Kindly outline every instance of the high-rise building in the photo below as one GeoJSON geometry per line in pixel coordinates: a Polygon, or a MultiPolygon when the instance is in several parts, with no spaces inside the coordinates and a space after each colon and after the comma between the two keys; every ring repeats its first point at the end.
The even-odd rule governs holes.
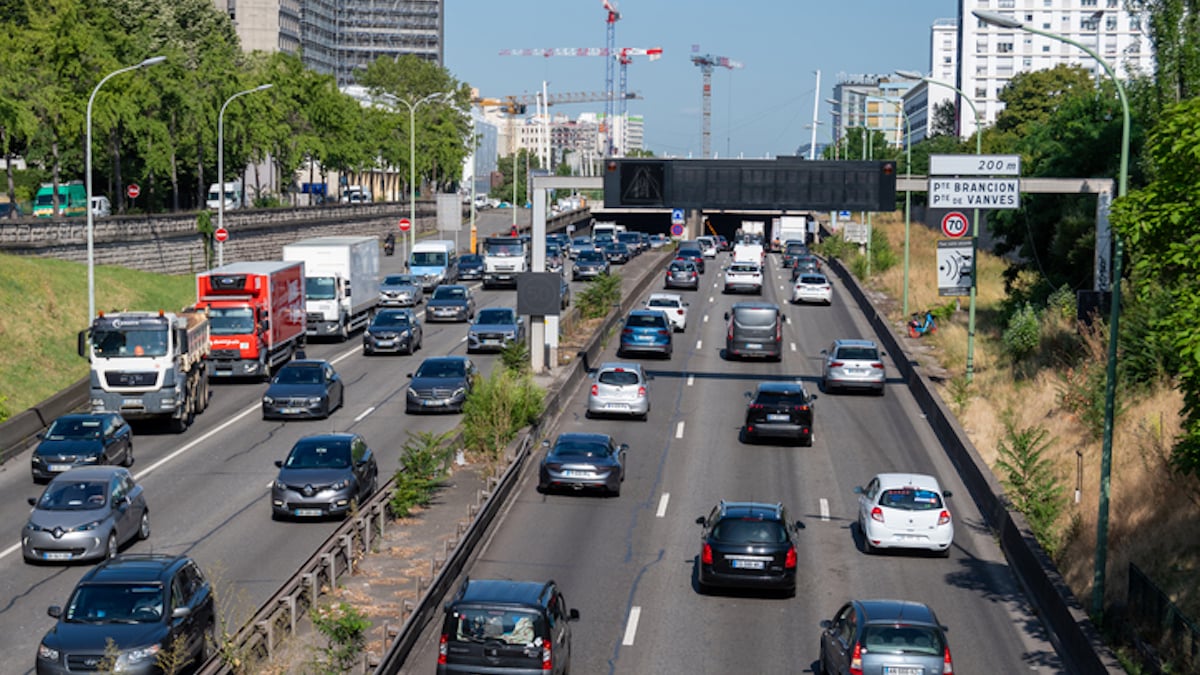
{"type": "Polygon", "coordinates": [[[900,113],[903,97],[915,83],[892,75],[868,74],[857,74],[849,75],[842,73],[837,76],[837,82],[834,87],[835,114],[834,143],[838,144],[845,136],[848,129],[866,127],[874,131],[882,132],[888,145],[899,148],[904,143],[905,127],[900,113]]]}

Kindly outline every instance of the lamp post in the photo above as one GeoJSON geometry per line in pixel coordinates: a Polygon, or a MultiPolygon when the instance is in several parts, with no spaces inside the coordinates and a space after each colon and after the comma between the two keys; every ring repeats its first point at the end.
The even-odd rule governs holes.
{"type": "MultiPolygon", "coordinates": [[[[1120,287],[1122,270],[1123,246],[1121,238],[1114,233],[1114,244],[1110,308],[1109,342],[1107,355],[1105,412],[1103,432],[1097,537],[1092,594],[1092,613],[1102,617],[1104,606],[1108,520],[1113,437],[1117,350],[1120,313],[1120,287]]],[[[1129,106],[1124,87],[1109,63],[1102,58],[1092,49],[1081,43],[1067,37],[1027,26],[1011,18],[988,12],[972,11],[978,19],[1001,28],[1018,29],[1072,45],[1084,51],[1102,66],[1115,85],[1122,108],[1122,132],[1117,194],[1118,199],[1126,195],[1128,183],[1128,161],[1131,122],[1129,106]]]]}
{"type": "MultiPolygon", "coordinates": [[[[263,84],[254,88],[238,92],[229,97],[223,104],[219,111],[218,122],[218,170],[219,194],[218,217],[218,229],[224,229],[224,216],[226,196],[224,187],[225,183],[223,157],[223,116],[228,105],[237,98],[244,95],[265,90],[271,88],[273,84],[263,84]]],[[[218,240],[218,267],[223,266],[223,242],[218,240]]]]}
{"type": "MultiPolygon", "coordinates": [[[[902,316],[907,316],[909,312],[909,278],[910,256],[910,236],[911,188],[905,190],[905,221],[902,308],[902,316]]],[[[878,97],[879,99],[897,104],[898,116],[904,119],[906,137],[905,141],[906,151],[906,179],[911,179],[911,126],[909,118],[903,107],[903,99],[892,97],[878,97]]]]}
{"type": "Polygon", "coordinates": [[[834,160],[839,159],[840,145],[843,135],[841,132],[841,120],[842,116],[841,107],[841,101],[833,98],[827,98],[824,100],[832,106],[836,106],[838,109],[831,109],[831,115],[837,119],[833,128],[834,152],[834,160]]]}
{"type": "Polygon", "coordinates": [[[93,181],[92,176],[92,145],[91,120],[94,101],[102,85],[116,75],[160,63],[165,60],[166,56],[154,56],[146,59],[135,65],[119,69],[103,77],[92,91],[86,108],[85,173],[87,206],[86,211],[87,284],[88,290],[88,322],[90,323],[95,316],[94,249],[94,217],[92,206],[93,181]]]}
{"type": "Polygon", "coordinates": [[[415,203],[415,111],[422,104],[437,98],[448,96],[448,92],[435,92],[413,102],[389,95],[390,100],[402,103],[407,107],[410,113],[410,182],[408,187],[410,206],[410,226],[408,236],[407,249],[404,255],[406,259],[415,244],[416,227],[415,203]]]}

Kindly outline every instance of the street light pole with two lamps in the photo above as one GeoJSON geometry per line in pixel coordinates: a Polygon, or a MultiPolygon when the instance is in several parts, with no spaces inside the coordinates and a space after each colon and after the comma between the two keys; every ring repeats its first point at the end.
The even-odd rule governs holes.
{"type": "MultiPolygon", "coordinates": [[[[218,177],[219,188],[218,225],[217,230],[224,229],[224,215],[226,198],[223,153],[224,146],[223,139],[223,118],[226,108],[237,98],[244,95],[261,91],[271,88],[273,84],[263,84],[253,88],[238,92],[229,97],[220,108],[218,118],[218,177]]],[[[218,241],[218,267],[223,266],[223,241],[218,241]]]]}
{"type": "Polygon", "coordinates": [[[414,101],[410,101],[390,94],[386,95],[387,99],[404,104],[410,113],[410,181],[408,186],[410,207],[410,224],[407,241],[407,249],[404,255],[406,259],[415,244],[416,225],[415,206],[415,112],[420,105],[435,99],[450,96],[449,92],[436,92],[414,101]]]}

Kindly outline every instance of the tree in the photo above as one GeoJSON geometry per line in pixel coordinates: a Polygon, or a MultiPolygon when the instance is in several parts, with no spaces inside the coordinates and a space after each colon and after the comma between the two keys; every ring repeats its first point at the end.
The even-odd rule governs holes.
{"type": "Polygon", "coordinates": [[[930,137],[947,135],[957,137],[957,112],[954,100],[947,100],[935,105],[932,112],[933,121],[930,137]]]}
{"type": "Polygon", "coordinates": [[[1166,105],[1192,98],[1200,94],[1200,4],[1195,0],[1144,0],[1141,4],[1144,8],[1155,59],[1157,91],[1160,105],[1166,105]]]}
{"type": "Polygon", "coordinates": [[[514,200],[514,193],[518,202],[513,206],[518,206],[526,199],[527,177],[526,168],[532,169],[541,167],[537,155],[526,149],[520,149],[515,156],[511,155],[499,158],[497,169],[503,176],[503,181],[501,185],[493,188],[488,195],[493,198],[510,202],[514,200]],[[515,194],[513,184],[515,174],[516,185],[515,194]]]}

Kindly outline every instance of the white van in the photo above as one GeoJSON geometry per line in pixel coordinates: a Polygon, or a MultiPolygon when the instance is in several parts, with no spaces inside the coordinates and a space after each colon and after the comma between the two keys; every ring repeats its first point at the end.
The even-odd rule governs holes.
{"type": "Polygon", "coordinates": [[[440,284],[458,282],[458,258],[454,242],[449,240],[431,240],[416,243],[408,261],[409,272],[421,279],[425,291],[430,291],[440,284]]]}
{"type": "Polygon", "coordinates": [[[107,217],[111,215],[111,203],[107,196],[100,195],[91,197],[91,209],[94,217],[99,218],[107,217]]]}

